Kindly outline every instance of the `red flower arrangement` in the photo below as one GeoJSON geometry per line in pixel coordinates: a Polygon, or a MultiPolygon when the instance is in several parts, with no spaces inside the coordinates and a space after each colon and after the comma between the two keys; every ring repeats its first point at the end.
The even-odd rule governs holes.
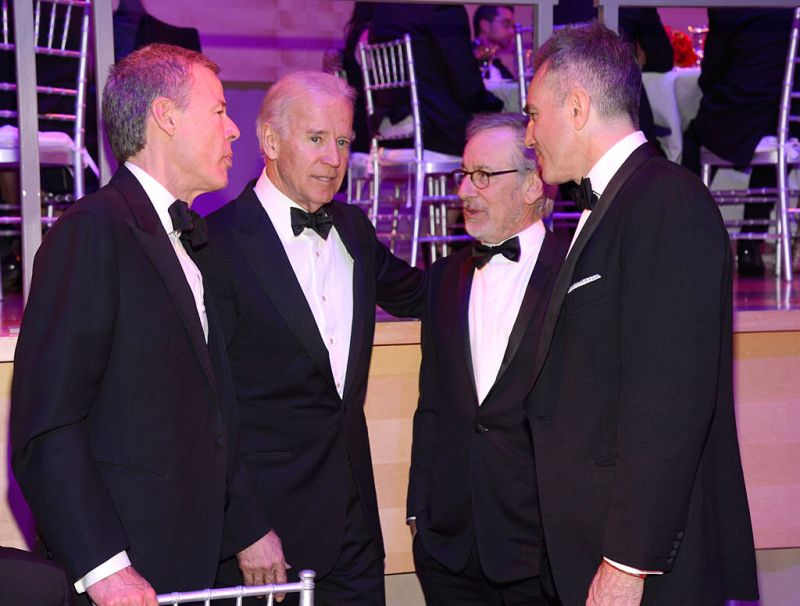
{"type": "Polygon", "coordinates": [[[673,48],[674,63],[676,67],[692,67],[697,65],[698,57],[694,50],[691,38],[685,32],[678,30],[674,31],[668,26],[664,26],[673,48]]]}

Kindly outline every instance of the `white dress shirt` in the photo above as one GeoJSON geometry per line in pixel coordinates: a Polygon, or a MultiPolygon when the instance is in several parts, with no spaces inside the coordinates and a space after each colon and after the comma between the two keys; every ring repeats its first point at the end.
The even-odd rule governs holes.
{"type": "Polygon", "coordinates": [[[481,405],[496,380],[521,304],[545,237],[546,229],[541,221],[537,221],[518,234],[521,249],[519,262],[513,262],[499,254],[494,255],[483,268],[474,270],[469,302],[468,319],[471,355],[478,401],[481,405]]]}
{"type": "MultiPolygon", "coordinates": [[[[173,230],[171,219],[168,212],[169,206],[177,199],[166,188],[141,168],[127,160],[124,164],[141,185],[153,205],[168,236],[192,291],[206,341],[208,340],[208,325],[206,311],[204,303],[204,291],[202,275],[180,242],[179,233],[173,230]]],[[[74,587],[79,594],[95,583],[131,565],[127,552],[123,551],[118,553],[89,572],[74,583],[74,587]]]]}
{"type": "MultiPolygon", "coordinates": [[[[632,153],[646,142],[646,136],[640,131],[636,131],[623,138],[611,147],[594,165],[587,176],[591,182],[593,192],[599,197],[603,194],[609,182],[632,153]]],[[[583,210],[570,245],[570,252],[580,232],[588,219],[591,210],[583,210]]]]}
{"type": "Polygon", "coordinates": [[[343,397],[349,352],[353,314],[353,272],[354,262],[341,239],[334,224],[325,240],[312,230],[306,229],[297,236],[292,232],[290,208],[294,207],[305,210],[278,190],[270,181],[264,169],[255,186],[255,192],[271,221],[281,242],[313,315],[320,334],[328,351],[331,368],[339,396],[343,397]]]}
{"type": "Polygon", "coordinates": [[[192,292],[206,341],[208,341],[208,323],[204,300],[204,290],[202,274],[188,254],[179,239],[180,233],[174,230],[168,209],[177,198],[155,179],[142,169],[129,161],[124,164],[139,182],[152,203],[168,236],[185,275],[192,292]]]}

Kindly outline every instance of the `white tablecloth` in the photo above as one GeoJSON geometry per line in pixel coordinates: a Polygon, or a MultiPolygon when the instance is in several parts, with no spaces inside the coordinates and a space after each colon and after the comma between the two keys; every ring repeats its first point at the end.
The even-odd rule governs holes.
{"type": "Polygon", "coordinates": [[[520,99],[518,89],[518,82],[515,80],[508,81],[508,80],[495,81],[491,80],[485,80],[484,83],[488,91],[489,91],[503,101],[504,106],[502,111],[510,113],[517,113],[521,112],[520,99]]]}
{"type": "Polygon", "coordinates": [[[698,83],[701,68],[677,68],[665,73],[643,72],[643,81],[653,112],[655,124],[671,129],[670,134],[659,139],[663,149],[670,160],[680,163],[682,155],[682,145],[683,133],[697,113],[702,95],[698,83]]]}

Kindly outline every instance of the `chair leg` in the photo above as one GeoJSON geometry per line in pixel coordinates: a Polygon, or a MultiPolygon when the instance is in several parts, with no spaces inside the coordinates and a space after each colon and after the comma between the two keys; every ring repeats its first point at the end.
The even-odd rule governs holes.
{"type": "Polygon", "coordinates": [[[416,266],[419,246],[419,235],[422,205],[424,190],[424,180],[425,176],[421,165],[417,164],[415,172],[414,203],[412,234],[411,257],[410,266],[416,266]]]}
{"type": "Polygon", "coordinates": [[[780,252],[780,261],[783,267],[783,274],[786,281],[792,281],[792,269],[791,248],[790,231],[788,223],[788,194],[787,173],[784,154],[784,161],[778,163],[778,207],[775,212],[779,213],[778,219],[779,244],[776,248],[776,255],[780,252]]]}

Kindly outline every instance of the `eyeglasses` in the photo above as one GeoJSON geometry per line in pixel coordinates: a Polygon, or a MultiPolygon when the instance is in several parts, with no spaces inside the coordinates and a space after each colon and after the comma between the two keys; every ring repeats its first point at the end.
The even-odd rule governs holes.
{"type": "Polygon", "coordinates": [[[469,176],[474,186],[478,189],[484,189],[488,187],[490,183],[490,177],[513,173],[520,172],[520,169],[513,169],[491,172],[479,169],[472,171],[466,171],[462,169],[456,169],[450,173],[454,179],[457,186],[460,186],[464,179],[469,176]]]}

